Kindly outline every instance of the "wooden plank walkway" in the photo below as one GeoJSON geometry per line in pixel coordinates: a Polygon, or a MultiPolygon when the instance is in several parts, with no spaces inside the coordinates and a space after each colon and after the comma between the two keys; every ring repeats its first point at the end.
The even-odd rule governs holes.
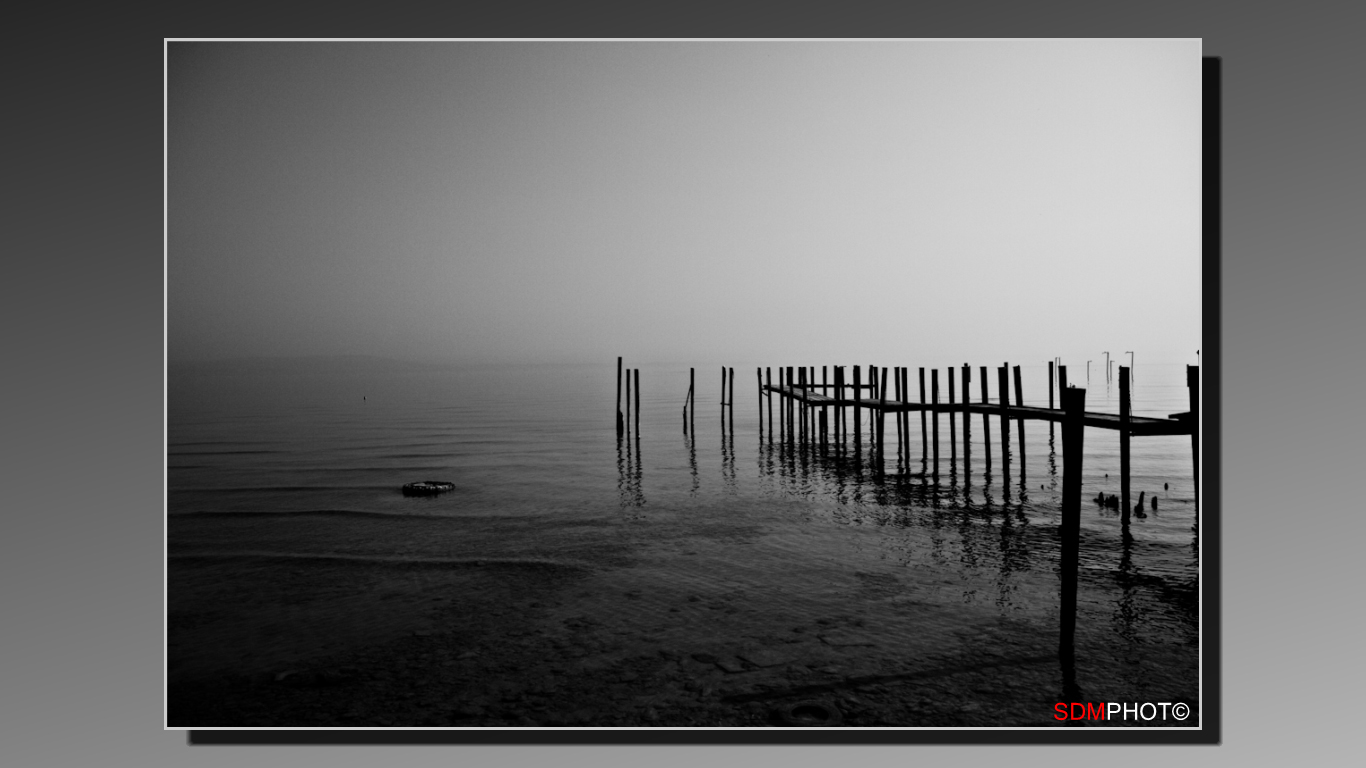
{"type": "MultiPolygon", "coordinates": [[[[841,399],[814,391],[812,387],[802,387],[798,385],[764,385],[763,389],[813,406],[858,407],[894,413],[904,412],[961,413],[1004,415],[1009,418],[1046,421],[1062,423],[1066,415],[1064,410],[1033,406],[1008,405],[1004,409],[998,404],[989,403],[945,404],[897,401],[863,397],[841,399]]],[[[1166,419],[1134,416],[1130,416],[1130,434],[1134,436],[1189,435],[1193,432],[1188,413],[1174,414],[1166,419]]],[[[1118,414],[1084,412],[1083,426],[1115,430],[1121,430],[1121,420],[1118,414]]]]}

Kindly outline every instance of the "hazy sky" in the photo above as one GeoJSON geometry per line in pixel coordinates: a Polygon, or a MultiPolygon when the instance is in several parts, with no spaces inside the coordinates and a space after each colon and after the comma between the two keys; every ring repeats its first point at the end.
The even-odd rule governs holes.
{"type": "Polygon", "coordinates": [[[355,354],[405,357],[726,362],[783,365],[853,363],[913,365],[1025,363],[1135,349],[1139,361],[1193,362],[1200,337],[1201,82],[1199,41],[732,42],[170,43],[168,56],[167,317],[169,358],[355,354]]]}

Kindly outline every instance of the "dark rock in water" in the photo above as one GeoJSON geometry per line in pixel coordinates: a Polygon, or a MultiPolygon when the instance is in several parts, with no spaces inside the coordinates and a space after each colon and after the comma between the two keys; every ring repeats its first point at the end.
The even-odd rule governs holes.
{"type": "Polygon", "coordinates": [[[406,484],[401,488],[403,495],[408,496],[433,496],[453,490],[455,487],[453,483],[442,481],[421,481],[406,484]]]}

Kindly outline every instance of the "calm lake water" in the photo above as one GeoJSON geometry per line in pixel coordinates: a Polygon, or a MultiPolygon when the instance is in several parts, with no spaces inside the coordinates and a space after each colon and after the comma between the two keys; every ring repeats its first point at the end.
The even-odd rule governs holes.
{"type": "MultiPolygon", "coordinates": [[[[794,449],[777,438],[760,437],[756,365],[735,366],[734,424],[722,429],[720,366],[698,369],[694,434],[683,434],[682,411],[689,380],[687,365],[641,367],[641,432],[619,442],[615,433],[616,360],[577,365],[447,366],[363,360],[175,365],[168,372],[167,505],[171,513],[344,513],[461,518],[475,531],[482,520],[549,519],[616,526],[647,542],[653,525],[675,536],[695,526],[697,535],[687,554],[705,558],[706,567],[656,577],[718,588],[761,588],[769,580],[810,579],[812,586],[856,575],[866,584],[885,578],[898,592],[979,616],[995,613],[1044,627],[1056,626],[1062,445],[1060,428],[1026,421],[1026,445],[1020,451],[1016,422],[1010,422],[1011,458],[1008,478],[1002,471],[1000,419],[990,418],[992,469],[987,473],[982,416],[972,417],[970,466],[964,466],[962,418],[955,421],[959,445],[950,449],[950,419],[941,415],[938,480],[921,457],[920,416],[912,413],[909,462],[897,463],[894,419],[887,418],[887,462],[878,474],[866,446],[838,454],[794,449]],[[434,498],[404,497],[399,487],[419,479],[451,481],[457,489],[434,498]],[[713,534],[721,523],[747,534],[721,542],[713,534]]],[[[1124,535],[1118,514],[1091,501],[1098,493],[1119,494],[1119,433],[1086,429],[1081,548],[1082,584],[1080,626],[1103,646],[1160,643],[1199,650],[1199,545],[1189,437],[1144,437],[1132,439],[1133,495],[1159,499],[1124,535]]],[[[1189,409],[1184,366],[1148,365],[1135,370],[1134,414],[1162,417],[1189,409]]],[[[395,529],[393,536],[344,546],[371,555],[426,558],[443,554],[395,529]]],[[[1118,412],[1118,387],[1093,368],[1086,410],[1118,412]]],[[[1022,366],[1026,405],[1047,405],[1047,365],[1022,366]]],[[[523,531],[528,540],[503,542],[504,549],[538,552],[554,546],[523,531]]],[[[272,552],[302,545],[255,541],[251,549],[272,552]]],[[[321,529],[309,555],[332,547],[321,529]]],[[[973,401],[980,400],[980,368],[973,366],[973,401]]],[[[996,367],[989,364],[990,397],[996,399],[996,367]]]]}

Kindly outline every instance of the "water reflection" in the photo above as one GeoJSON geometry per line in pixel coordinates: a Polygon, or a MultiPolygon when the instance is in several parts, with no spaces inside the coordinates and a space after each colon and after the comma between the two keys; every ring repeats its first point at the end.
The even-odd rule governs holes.
{"type": "Polygon", "coordinates": [[[639,433],[638,429],[633,436],[619,436],[617,440],[618,491],[621,507],[643,507],[646,503],[642,488],[643,466],[639,433]]]}

